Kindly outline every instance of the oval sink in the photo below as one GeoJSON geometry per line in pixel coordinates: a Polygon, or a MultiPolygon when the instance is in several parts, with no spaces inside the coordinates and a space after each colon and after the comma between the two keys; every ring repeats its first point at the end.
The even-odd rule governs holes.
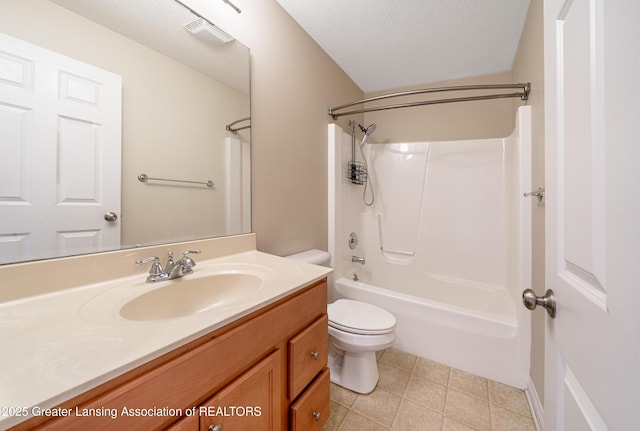
{"type": "Polygon", "coordinates": [[[126,303],[120,310],[120,314],[124,319],[140,321],[155,320],[182,317],[225,306],[238,304],[249,298],[262,287],[262,280],[256,275],[236,273],[226,273],[197,278],[182,278],[170,281],[158,288],[137,297],[126,303]]]}

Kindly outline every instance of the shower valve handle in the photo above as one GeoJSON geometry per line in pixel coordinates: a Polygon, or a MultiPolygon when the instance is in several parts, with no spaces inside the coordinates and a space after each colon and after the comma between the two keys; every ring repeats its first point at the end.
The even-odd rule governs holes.
{"type": "Polygon", "coordinates": [[[546,309],[548,314],[551,318],[555,318],[556,314],[556,301],[555,296],[553,290],[549,289],[546,291],[544,296],[538,297],[532,289],[527,289],[523,291],[522,298],[524,304],[529,310],[533,310],[539,305],[546,309]]]}

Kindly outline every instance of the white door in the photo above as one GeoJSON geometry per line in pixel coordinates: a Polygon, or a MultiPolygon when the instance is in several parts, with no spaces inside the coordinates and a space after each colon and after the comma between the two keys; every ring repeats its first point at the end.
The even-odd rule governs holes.
{"type": "Polygon", "coordinates": [[[107,213],[120,214],[121,105],[122,77],[0,33],[0,263],[120,248],[120,220],[109,221],[104,218],[107,213]]]}
{"type": "Polygon", "coordinates": [[[637,23],[640,12],[640,3],[636,0],[546,0],[544,4],[546,171],[546,287],[554,290],[557,301],[557,318],[547,318],[545,356],[544,431],[620,430],[640,430],[640,259],[640,136],[639,132],[640,112],[635,93],[635,83],[640,74],[640,28],[637,23]]]}

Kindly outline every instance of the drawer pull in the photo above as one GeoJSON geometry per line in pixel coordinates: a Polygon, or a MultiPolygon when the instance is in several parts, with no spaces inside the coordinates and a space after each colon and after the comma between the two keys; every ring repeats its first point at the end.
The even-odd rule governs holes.
{"type": "Polygon", "coordinates": [[[319,411],[314,411],[312,414],[314,418],[317,422],[319,422],[321,418],[321,412],[319,411]]]}
{"type": "Polygon", "coordinates": [[[313,357],[314,360],[318,360],[320,356],[320,352],[315,351],[310,353],[311,357],[313,357]]]}
{"type": "Polygon", "coordinates": [[[223,425],[221,424],[216,425],[212,424],[208,427],[208,431],[222,431],[223,429],[223,425]]]}

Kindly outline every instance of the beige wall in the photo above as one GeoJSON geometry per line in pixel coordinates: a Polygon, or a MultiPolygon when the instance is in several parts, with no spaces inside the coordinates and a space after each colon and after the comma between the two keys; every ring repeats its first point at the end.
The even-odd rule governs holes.
{"type": "MultiPolygon", "coordinates": [[[[517,54],[513,67],[513,76],[516,81],[528,81],[532,83],[532,90],[529,102],[532,107],[532,182],[533,188],[544,187],[544,65],[543,40],[543,0],[532,0],[517,54]]],[[[532,213],[532,286],[537,295],[543,295],[545,290],[545,242],[544,204],[538,204],[534,201],[532,213]]],[[[541,402],[544,400],[544,330],[546,313],[535,311],[532,315],[531,377],[541,402]]]]}
{"type": "MultiPolygon", "coordinates": [[[[309,248],[326,249],[327,233],[327,126],[332,120],[327,114],[327,108],[365,97],[363,93],[293,20],[273,1],[260,1],[245,7],[240,15],[226,17],[223,28],[248,46],[252,52],[252,115],[253,231],[257,233],[257,243],[260,250],[283,255],[309,248]]],[[[463,139],[469,137],[484,137],[507,136],[512,132],[514,118],[510,101],[474,102],[458,111],[449,106],[429,107],[385,112],[379,121],[374,114],[367,114],[365,123],[377,122],[376,140],[388,133],[398,133],[401,139],[419,134],[424,139],[424,127],[430,139],[463,139]],[[472,123],[460,128],[460,117],[474,118],[472,123]],[[412,124],[411,134],[405,134],[405,124],[412,124]]],[[[454,82],[511,82],[510,72],[454,82]]],[[[194,0],[191,4],[214,22],[224,11],[213,11],[212,5],[194,0]]],[[[338,121],[346,131],[348,118],[342,116],[338,121]]]]}
{"type": "Polygon", "coordinates": [[[363,97],[363,93],[328,56],[291,18],[274,0],[246,2],[238,15],[222,2],[200,1],[192,0],[189,4],[250,48],[252,57],[252,139],[253,209],[252,226],[257,235],[257,243],[260,250],[279,255],[284,255],[310,248],[327,249],[327,126],[332,120],[328,113],[329,107],[363,97]]]}
{"type": "MultiPolygon", "coordinates": [[[[494,100],[441,104],[365,113],[365,124],[376,123],[377,127],[371,140],[380,143],[393,142],[435,140],[452,140],[506,137],[512,133],[515,123],[512,101],[517,99],[496,99],[494,100]]],[[[418,86],[398,89],[386,92],[396,92],[425,88],[433,88],[450,86],[507,83],[513,83],[511,71],[505,72],[426,84],[418,86]]],[[[491,92],[466,92],[464,93],[438,93],[431,95],[414,96],[390,99],[382,101],[372,102],[369,106],[376,106],[414,102],[420,100],[428,100],[486,94],[491,92]]],[[[366,94],[369,98],[380,93],[366,94]]],[[[499,90],[493,92],[500,93],[505,91],[499,90]]]]}

